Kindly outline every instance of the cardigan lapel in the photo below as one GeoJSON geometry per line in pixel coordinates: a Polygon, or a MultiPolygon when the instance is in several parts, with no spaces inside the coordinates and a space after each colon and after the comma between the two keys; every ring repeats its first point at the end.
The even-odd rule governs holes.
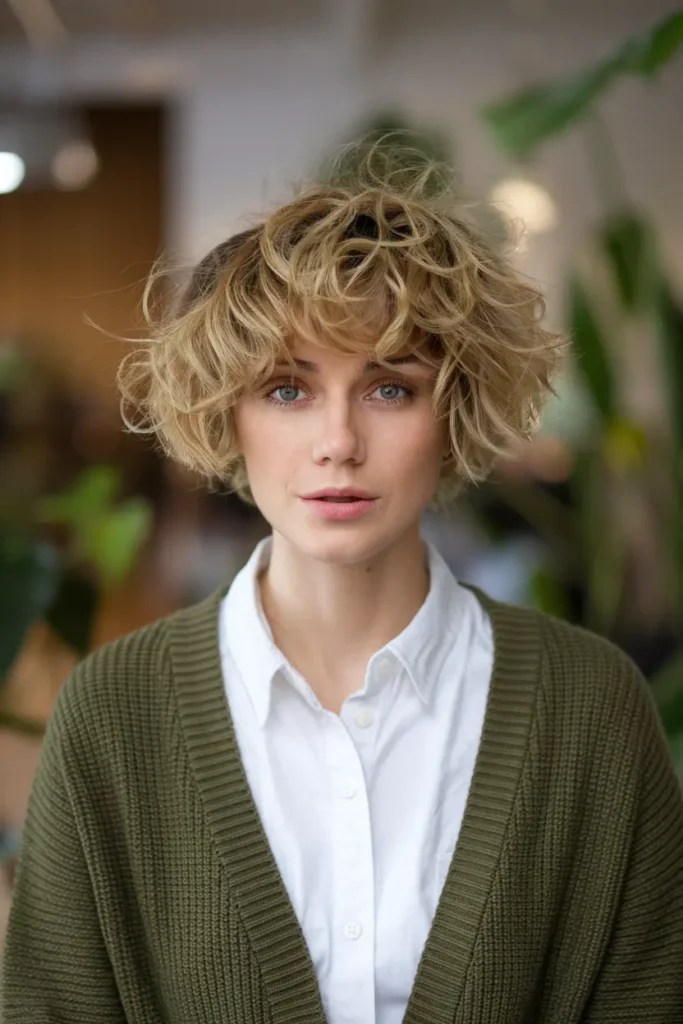
{"type": "Polygon", "coordinates": [[[540,635],[537,612],[494,601],[474,586],[463,584],[473,592],[490,616],[494,642],[494,665],[480,743],[461,828],[442,893],[422,955],[404,1018],[404,1024],[452,1024],[461,999],[477,936],[498,863],[521,774],[533,717],[540,665],[540,635]]]}
{"type": "MultiPolygon", "coordinates": [[[[219,609],[226,587],[205,600],[170,617],[171,658],[184,737],[210,825],[260,967],[276,1024],[325,1024],[323,1004],[310,953],[267,838],[243,766],[226,697],[218,641],[219,609]]],[[[480,746],[460,832],[448,874],[418,968],[404,1020],[405,1024],[451,1024],[458,1006],[516,794],[531,725],[540,659],[538,613],[493,601],[475,587],[470,587],[491,617],[494,641],[494,665],[480,746]]]]}
{"type": "Polygon", "coordinates": [[[172,616],[171,635],[171,655],[181,723],[189,755],[210,826],[262,973],[275,1023],[325,1024],[324,1011],[314,967],[302,932],[273,855],[244,770],[224,688],[218,638],[219,603],[225,592],[224,588],[202,602],[172,616]]]}

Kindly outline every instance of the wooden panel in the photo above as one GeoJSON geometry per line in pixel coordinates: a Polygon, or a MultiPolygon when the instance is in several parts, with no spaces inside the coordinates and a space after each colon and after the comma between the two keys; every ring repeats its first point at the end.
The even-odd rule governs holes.
{"type": "Polygon", "coordinates": [[[83,322],[86,313],[106,331],[130,336],[141,323],[139,306],[145,277],[162,247],[164,202],[163,175],[163,112],[157,107],[110,107],[90,108],[86,113],[101,161],[100,174],[88,188],[77,192],[19,190],[0,197],[0,335],[16,335],[27,348],[34,349],[64,382],[70,392],[95,392],[108,408],[116,403],[114,372],[126,346],[99,333],[83,322]]]}

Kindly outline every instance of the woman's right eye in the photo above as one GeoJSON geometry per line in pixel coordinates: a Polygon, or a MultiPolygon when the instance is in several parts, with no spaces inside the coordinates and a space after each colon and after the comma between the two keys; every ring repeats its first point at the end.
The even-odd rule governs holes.
{"type": "Polygon", "coordinates": [[[296,399],[301,389],[294,385],[289,384],[287,385],[279,385],[268,392],[266,396],[267,400],[274,404],[283,406],[286,405],[294,405],[299,403],[296,399]]]}

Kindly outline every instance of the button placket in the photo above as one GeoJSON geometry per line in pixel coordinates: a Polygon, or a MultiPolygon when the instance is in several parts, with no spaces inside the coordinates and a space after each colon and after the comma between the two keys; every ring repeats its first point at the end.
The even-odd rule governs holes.
{"type": "Polygon", "coordinates": [[[369,707],[361,707],[354,713],[354,723],[361,729],[366,729],[373,725],[375,720],[374,712],[369,707]]]}
{"type": "Polygon", "coordinates": [[[331,946],[330,954],[334,969],[334,983],[330,992],[331,1000],[340,1016],[354,1016],[362,1006],[362,1019],[372,1023],[375,1013],[374,945],[374,865],[368,800],[362,763],[354,741],[344,723],[337,717],[325,745],[327,761],[333,788],[332,842],[333,874],[331,946]]]}

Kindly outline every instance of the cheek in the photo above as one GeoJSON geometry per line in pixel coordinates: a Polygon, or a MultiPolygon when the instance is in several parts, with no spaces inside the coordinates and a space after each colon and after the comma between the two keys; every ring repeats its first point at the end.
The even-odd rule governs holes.
{"type": "Polygon", "coordinates": [[[302,443],[300,433],[288,428],[288,424],[280,417],[278,421],[261,410],[248,407],[242,410],[236,415],[235,422],[239,449],[245,460],[249,474],[254,478],[261,475],[276,479],[286,474],[291,463],[302,443]]]}
{"type": "Polygon", "coordinates": [[[422,477],[427,481],[439,473],[443,453],[445,449],[443,431],[430,419],[425,420],[415,418],[401,433],[400,444],[395,435],[385,448],[393,454],[392,462],[400,463],[404,472],[409,473],[413,478],[422,477]]]}

